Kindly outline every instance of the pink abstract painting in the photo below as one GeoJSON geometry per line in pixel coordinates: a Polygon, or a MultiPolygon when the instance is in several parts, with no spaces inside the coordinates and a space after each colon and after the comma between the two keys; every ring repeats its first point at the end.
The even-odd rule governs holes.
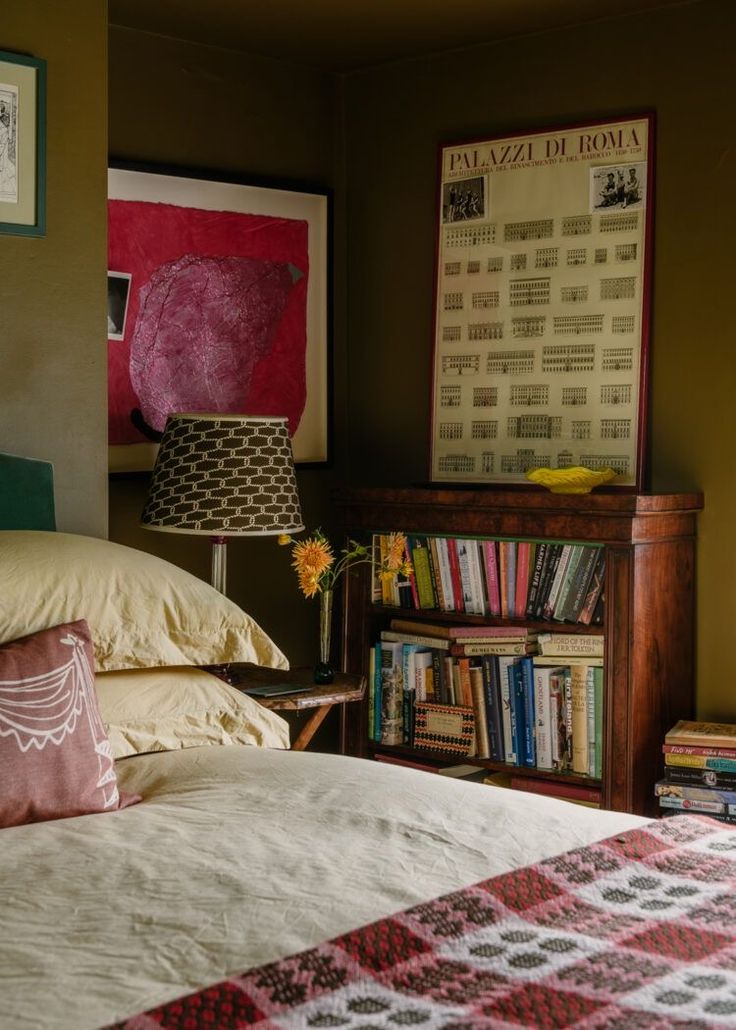
{"type": "Polygon", "coordinates": [[[288,416],[290,433],[295,433],[306,404],[306,309],[309,272],[307,222],[297,219],[208,210],[142,201],[109,200],[109,270],[131,275],[123,339],[109,339],[109,444],[122,445],[158,440],[169,413],[200,411],[288,416]]]}

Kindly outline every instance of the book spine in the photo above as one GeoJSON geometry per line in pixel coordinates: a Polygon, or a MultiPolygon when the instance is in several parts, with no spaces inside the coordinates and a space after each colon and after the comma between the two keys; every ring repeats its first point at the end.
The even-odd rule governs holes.
{"type": "Polygon", "coordinates": [[[419,645],[413,644],[402,644],[403,697],[403,717],[402,721],[403,731],[403,744],[411,744],[412,738],[412,732],[413,710],[415,694],[415,683],[416,655],[419,645]]]}
{"type": "Polygon", "coordinates": [[[565,721],[565,768],[572,768],[573,745],[572,740],[573,721],[572,698],[572,677],[570,667],[566,667],[564,675],[564,699],[565,721]]]}
{"type": "Polygon", "coordinates": [[[533,664],[531,658],[525,657],[520,659],[522,675],[524,712],[524,765],[532,767],[536,766],[536,739],[535,732],[536,720],[533,664]]]}
{"type": "Polygon", "coordinates": [[[376,678],[376,647],[372,646],[369,650],[368,694],[368,712],[367,716],[368,728],[368,740],[375,740],[375,696],[376,688],[375,684],[376,678]]]}
{"type": "Polygon", "coordinates": [[[572,766],[573,772],[587,775],[589,764],[587,701],[587,679],[588,667],[583,665],[570,666],[571,678],[572,739],[572,766]]]}
{"type": "Polygon", "coordinates": [[[410,558],[413,566],[418,598],[418,609],[432,609],[436,607],[427,547],[426,541],[421,538],[411,537],[409,541],[410,558]]]}
{"type": "Polygon", "coordinates": [[[668,754],[675,754],[698,755],[708,757],[736,759],[736,749],[732,748],[720,748],[665,744],[662,748],[663,753],[668,754]]]}
{"type": "Polygon", "coordinates": [[[500,616],[501,612],[497,547],[496,540],[482,540],[482,549],[487,597],[487,602],[489,614],[496,617],[500,616]]]}
{"type": "Polygon", "coordinates": [[[383,587],[381,578],[379,574],[381,559],[380,536],[374,533],[372,536],[372,562],[371,566],[372,572],[372,602],[375,604],[382,604],[382,599],[383,587]]]}
{"type": "Polygon", "coordinates": [[[667,780],[672,783],[720,789],[736,789],[736,772],[718,772],[713,770],[683,767],[666,766],[665,772],[667,780]]]}
{"type": "Polygon", "coordinates": [[[381,733],[380,742],[385,745],[395,746],[403,743],[403,644],[383,641],[381,647],[381,733]]]}
{"type": "Polygon", "coordinates": [[[404,550],[404,556],[406,564],[410,570],[408,574],[409,591],[407,598],[409,601],[408,607],[419,609],[420,607],[419,597],[415,571],[411,557],[411,552],[408,540],[406,538],[404,550]]]}
{"type": "Polygon", "coordinates": [[[490,640],[486,642],[475,643],[471,642],[456,643],[450,644],[450,653],[459,656],[480,656],[484,654],[509,655],[516,655],[521,656],[528,653],[529,647],[526,643],[505,641],[494,642],[490,640]]]}
{"type": "Polygon", "coordinates": [[[510,617],[514,617],[515,607],[516,572],[517,556],[517,546],[515,541],[506,541],[506,579],[507,601],[506,616],[510,617]]]}
{"type": "Polygon", "coordinates": [[[452,612],[456,611],[455,604],[449,553],[447,538],[441,537],[437,537],[432,539],[436,545],[443,599],[443,610],[447,612],[452,612]]]}
{"type": "Polygon", "coordinates": [[[514,659],[509,657],[498,657],[498,663],[499,681],[502,706],[502,717],[504,748],[504,761],[510,764],[516,764],[515,739],[512,700],[512,683],[514,659]]]}
{"type": "Polygon", "coordinates": [[[717,772],[736,772],[736,759],[713,758],[708,756],[675,754],[665,754],[665,762],[666,766],[685,767],[713,770],[717,772]]]}
{"type": "Polygon", "coordinates": [[[551,742],[553,768],[557,770],[565,769],[566,764],[566,740],[564,690],[564,669],[551,669],[549,679],[551,742]]]}
{"type": "Polygon", "coordinates": [[[525,737],[524,714],[524,685],[521,667],[517,658],[509,671],[511,690],[511,716],[515,764],[519,766],[525,765],[525,737]]]}
{"type": "Polygon", "coordinates": [[[555,572],[543,610],[543,617],[548,620],[552,619],[555,608],[557,597],[561,587],[570,556],[572,545],[564,544],[562,548],[555,572]]]}
{"type": "Polygon", "coordinates": [[[552,583],[558,566],[563,545],[555,543],[548,544],[545,560],[545,564],[542,570],[540,585],[533,617],[537,619],[543,618],[545,605],[546,605],[552,583]]]}
{"type": "Polygon", "coordinates": [[[565,609],[578,564],[582,556],[583,549],[583,545],[575,544],[571,544],[568,559],[556,598],[552,617],[557,621],[564,621],[563,613],[565,609]]]}
{"type": "Polygon", "coordinates": [[[487,614],[486,595],[480,549],[480,542],[474,539],[468,539],[466,543],[473,601],[473,613],[482,616],[487,614]]]}
{"type": "Polygon", "coordinates": [[[419,634],[405,633],[392,630],[382,630],[380,635],[382,640],[389,642],[396,642],[404,644],[415,644],[443,651],[447,651],[450,646],[448,642],[432,636],[424,636],[419,634]]]}
{"type": "Polygon", "coordinates": [[[536,603],[540,587],[541,579],[546,557],[548,546],[547,542],[541,542],[536,546],[535,557],[528,594],[525,614],[528,619],[534,618],[536,603]]]}
{"type": "Polygon", "coordinates": [[[682,810],[687,810],[705,813],[725,813],[727,807],[720,802],[695,801],[686,798],[672,797],[659,797],[659,803],[660,807],[682,810]]]}
{"type": "Polygon", "coordinates": [[[456,699],[456,703],[469,707],[473,707],[473,699],[470,675],[470,658],[466,657],[459,657],[454,664],[458,671],[459,695],[456,699]]]}
{"type": "Polygon", "coordinates": [[[593,667],[595,684],[594,693],[595,717],[594,729],[595,737],[595,758],[593,774],[598,779],[602,778],[603,772],[603,708],[604,704],[603,673],[603,668],[593,667]]]}
{"type": "Polygon", "coordinates": [[[485,696],[490,758],[496,761],[504,761],[503,734],[499,675],[498,674],[498,661],[496,656],[486,655],[481,660],[485,696]]]}
{"type": "Polygon", "coordinates": [[[486,759],[491,758],[488,726],[488,718],[486,706],[483,669],[476,665],[471,665],[469,670],[470,688],[475,716],[475,756],[486,759]]]}
{"type": "Polygon", "coordinates": [[[536,723],[536,766],[541,769],[553,769],[553,762],[552,738],[556,731],[552,723],[552,707],[550,687],[551,674],[553,670],[536,668],[534,672],[534,703],[536,723]]]}
{"type": "Polygon", "coordinates": [[[531,543],[527,541],[521,541],[517,543],[516,554],[516,572],[514,614],[515,618],[524,618],[526,614],[526,608],[529,585],[529,568],[531,553],[531,543]]]}
{"type": "Polygon", "coordinates": [[[566,603],[561,614],[564,621],[577,622],[587,594],[598,557],[601,548],[583,544],[581,556],[572,579],[566,603]]]}
{"type": "Polygon", "coordinates": [[[443,587],[443,581],[440,566],[440,559],[438,547],[438,538],[434,537],[427,537],[428,551],[433,580],[434,591],[437,599],[437,607],[442,611],[447,611],[446,602],[443,587]]]}
{"type": "Polygon", "coordinates": [[[581,624],[590,625],[593,619],[594,613],[602,592],[605,580],[605,548],[598,548],[599,552],[589,586],[577,619],[581,624]]]}
{"type": "Polygon", "coordinates": [[[586,683],[586,699],[588,746],[589,753],[588,762],[588,774],[592,776],[595,775],[597,743],[595,733],[595,673],[596,671],[594,667],[588,667],[586,683]]]}
{"type": "Polygon", "coordinates": [[[655,784],[655,796],[677,796],[692,800],[709,801],[716,801],[731,806],[736,805],[736,791],[718,791],[708,788],[689,786],[676,786],[663,779],[655,784]]]}
{"type": "Polygon", "coordinates": [[[453,601],[451,611],[457,612],[461,613],[465,611],[463,584],[461,578],[457,546],[457,539],[450,537],[444,538],[448,557],[453,601]]]}
{"type": "Polygon", "coordinates": [[[604,653],[604,637],[600,635],[587,635],[562,633],[540,633],[536,639],[540,655],[554,657],[564,657],[578,655],[583,656],[602,657],[604,653]]]}
{"type": "Polygon", "coordinates": [[[462,539],[451,540],[456,557],[456,562],[459,576],[460,594],[462,601],[462,610],[467,613],[474,613],[475,607],[468,552],[467,540],[462,539]]]}
{"type": "Polygon", "coordinates": [[[373,737],[372,739],[377,742],[381,742],[382,702],[382,644],[379,642],[374,645],[375,657],[374,707],[373,737]]]}

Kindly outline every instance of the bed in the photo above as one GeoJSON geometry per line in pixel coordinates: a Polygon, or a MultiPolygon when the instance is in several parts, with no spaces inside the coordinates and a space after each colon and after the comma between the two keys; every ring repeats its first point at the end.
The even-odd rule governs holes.
{"type": "MultiPolygon", "coordinates": [[[[286,723],[198,666],[236,660],[283,666],[287,659],[255,622],[210,587],[164,561],[105,541],[54,532],[0,531],[0,819],[5,816],[0,848],[0,1027],[88,1030],[120,1024],[135,1030],[157,1026],[387,1026],[616,1025],[599,1021],[619,1003],[588,1000],[566,1023],[546,1003],[495,1015],[462,987],[456,957],[450,965],[455,995],[427,990],[404,1013],[390,1007],[405,988],[387,987],[387,963],[371,966],[369,990],[354,952],[334,982],[314,975],[360,941],[400,937],[429,958],[428,925],[458,942],[458,932],[447,930],[447,901],[433,901],[451,892],[469,931],[496,924],[505,940],[527,941],[529,922],[508,898],[550,903],[538,884],[551,878],[585,887],[611,876],[615,885],[654,877],[665,894],[674,875],[679,917],[692,920],[694,901],[709,903],[711,947],[725,918],[716,901],[736,884],[728,853],[736,844],[726,827],[700,819],[648,820],[343,756],[289,751],[286,723]],[[77,770],[77,756],[51,775],[45,766],[19,770],[19,756],[43,762],[79,734],[58,730],[61,667],[97,762],[91,773],[99,797],[80,813],[67,792],[49,802],[44,792],[77,770]],[[59,745],[38,747],[39,731],[12,691],[32,681],[33,718],[50,716],[59,745]],[[655,863],[684,847],[688,857],[688,883],[655,863]],[[693,869],[692,852],[708,872],[706,897],[693,869]],[[54,679],[37,665],[48,646],[54,679]],[[77,657],[65,664],[57,658],[60,646],[77,657]],[[235,988],[249,1003],[232,1007],[235,988]],[[367,939],[352,932],[371,923],[367,939]],[[85,652],[95,679],[85,678],[85,652]],[[84,722],[85,703],[96,713],[84,722]]],[[[716,973],[699,969],[717,1003],[713,1025],[733,1025],[736,956],[716,973]]],[[[671,989],[646,1026],[664,1026],[680,1010],[696,1026],[709,1020],[671,989]]],[[[484,1003],[510,981],[484,944],[484,1003]]],[[[627,927],[653,915],[645,900],[625,902],[627,927]]],[[[582,916],[575,931],[599,954],[602,932],[587,934],[582,916]]],[[[676,958],[666,976],[686,975],[691,966],[676,958]]],[[[572,936],[556,926],[553,951],[572,936]]],[[[529,991],[532,972],[522,963],[523,985],[529,991]]],[[[721,932],[719,954],[732,955],[721,932]]],[[[396,953],[398,963],[418,958],[396,953]]]]}

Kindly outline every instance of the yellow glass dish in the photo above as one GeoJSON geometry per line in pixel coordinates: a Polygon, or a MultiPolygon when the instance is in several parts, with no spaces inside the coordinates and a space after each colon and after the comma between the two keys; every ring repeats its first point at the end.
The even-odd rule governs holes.
{"type": "Polygon", "coordinates": [[[596,470],[591,470],[581,466],[574,466],[569,468],[556,469],[540,468],[530,470],[526,473],[527,479],[545,487],[554,493],[575,494],[587,494],[595,487],[610,482],[616,478],[616,472],[609,467],[596,470]]]}

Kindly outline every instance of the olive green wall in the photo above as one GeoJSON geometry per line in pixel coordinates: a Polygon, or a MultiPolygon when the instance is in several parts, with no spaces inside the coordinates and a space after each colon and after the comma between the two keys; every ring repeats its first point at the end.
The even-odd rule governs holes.
{"type": "Polygon", "coordinates": [[[355,478],[376,483],[421,481],[427,475],[437,143],[651,109],[657,116],[656,210],[651,410],[652,489],[704,489],[706,505],[699,527],[698,706],[701,717],[736,718],[736,656],[728,634],[736,618],[736,550],[734,546],[734,475],[731,445],[736,429],[732,296],[736,259],[734,104],[733,50],[736,39],[736,6],[729,0],[705,0],[661,11],[526,37],[350,76],[345,83],[346,167],[348,206],[350,467],[355,478]]]}
{"type": "MultiPolygon", "coordinates": [[[[117,158],[229,171],[236,175],[297,181],[335,188],[340,144],[335,77],[269,60],[111,26],[109,40],[109,118],[110,154],[117,158]]],[[[317,655],[317,605],[299,595],[287,548],[279,548],[272,538],[260,539],[231,540],[228,550],[228,595],[247,610],[283,648],[293,665],[311,664],[317,655]]],[[[110,538],[155,553],[209,580],[210,545],[208,539],[149,532],[138,526],[147,486],[146,479],[117,479],[110,482],[110,538]]],[[[330,526],[329,494],[336,476],[333,468],[297,471],[305,525],[310,529],[330,526]]],[[[344,343],[335,343],[335,461],[340,462],[345,438],[344,343]]],[[[341,290],[335,305],[334,332],[336,341],[342,341],[344,317],[341,290]]],[[[336,233],[336,249],[344,249],[342,234],[336,233]]],[[[336,223],[345,224],[338,207],[336,223]]]]}
{"type": "Polygon", "coordinates": [[[106,293],[107,39],[106,6],[97,0],[78,0],[71,5],[48,0],[27,0],[4,5],[0,22],[0,48],[46,59],[48,80],[47,191],[47,233],[44,239],[0,235],[0,451],[50,460],[55,468],[58,529],[104,536],[107,528],[106,424],[106,293]]]}

